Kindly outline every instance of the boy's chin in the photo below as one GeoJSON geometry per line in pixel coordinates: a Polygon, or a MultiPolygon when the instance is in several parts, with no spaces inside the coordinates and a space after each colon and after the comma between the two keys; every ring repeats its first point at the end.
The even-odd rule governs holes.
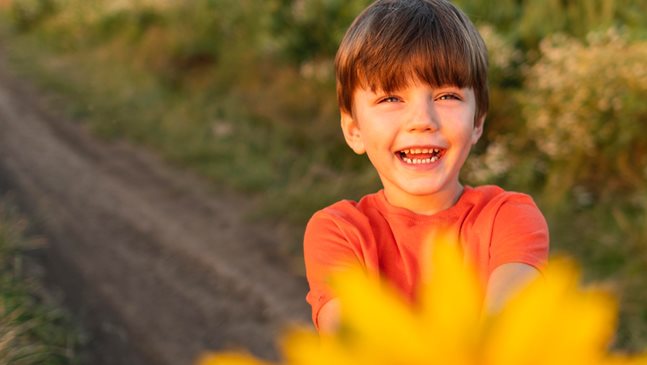
{"type": "Polygon", "coordinates": [[[399,175],[395,174],[388,177],[380,174],[380,178],[387,194],[390,191],[393,195],[410,196],[414,199],[418,198],[423,199],[433,198],[435,196],[444,198],[446,194],[453,196],[461,187],[457,177],[452,174],[439,173],[437,174],[411,174],[399,175]]]}
{"type": "Polygon", "coordinates": [[[414,197],[425,198],[431,197],[435,195],[440,195],[438,194],[442,193],[442,189],[434,187],[426,186],[427,187],[413,188],[404,190],[410,195],[414,197]]]}
{"type": "Polygon", "coordinates": [[[428,182],[426,181],[409,181],[398,187],[400,191],[415,198],[417,197],[422,198],[427,198],[432,197],[435,195],[443,195],[453,190],[451,187],[456,186],[458,187],[458,184],[451,184],[448,186],[445,184],[441,184],[437,181],[428,182]]]}

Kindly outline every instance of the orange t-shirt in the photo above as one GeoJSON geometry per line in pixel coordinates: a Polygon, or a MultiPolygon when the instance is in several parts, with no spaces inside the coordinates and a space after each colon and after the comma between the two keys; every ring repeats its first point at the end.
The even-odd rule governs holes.
{"type": "Polygon", "coordinates": [[[304,253],[307,278],[311,288],[306,298],[312,309],[313,322],[318,328],[317,317],[322,306],[333,297],[326,282],[331,270],[359,264],[372,276],[381,277],[398,289],[408,298],[413,301],[419,275],[420,251],[424,242],[436,232],[442,232],[460,242],[465,258],[474,264],[482,282],[486,283],[491,272],[501,264],[514,262],[528,264],[541,270],[547,261],[549,245],[548,230],[545,219],[529,195],[505,191],[497,186],[484,186],[473,188],[465,186],[463,193],[454,206],[430,216],[417,214],[409,210],[393,206],[388,203],[382,190],[364,197],[358,202],[343,200],[315,213],[307,225],[304,240],[304,253]]]}

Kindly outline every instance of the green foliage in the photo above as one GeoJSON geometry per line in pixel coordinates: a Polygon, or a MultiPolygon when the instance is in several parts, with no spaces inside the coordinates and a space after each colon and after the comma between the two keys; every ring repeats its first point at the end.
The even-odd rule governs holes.
{"type": "Polygon", "coordinates": [[[21,0],[13,3],[11,8],[13,21],[16,28],[21,31],[27,31],[36,26],[44,19],[54,13],[57,8],[55,0],[21,0]]]}
{"type": "Polygon", "coordinates": [[[334,57],[339,42],[348,27],[357,14],[372,2],[368,0],[313,0],[309,1],[275,0],[272,3],[272,30],[282,41],[285,52],[290,59],[299,64],[316,59],[330,59],[334,57]]]}
{"type": "Polygon", "coordinates": [[[647,4],[641,0],[579,0],[573,1],[551,0],[458,0],[457,2],[475,22],[495,24],[498,30],[514,36],[525,49],[534,49],[543,38],[555,33],[562,33],[579,38],[585,37],[589,32],[603,30],[613,27],[625,26],[637,31],[644,32],[647,28],[647,4]]]}
{"type": "Polygon", "coordinates": [[[528,72],[526,86],[523,92],[524,116],[529,134],[540,152],[536,157],[546,159],[547,169],[550,173],[546,188],[557,202],[563,193],[577,186],[606,201],[612,201],[620,195],[638,191],[647,193],[647,141],[643,138],[647,131],[647,105],[644,101],[647,94],[647,41],[630,41],[612,29],[605,34],[591,33],[586,43],[561,36],[548,37],[541,43],[541,58],[528,72]]]}
{"type": "Polygon", "coordinates": [[[35,284],[25,277],[21,276],[22,250],[29,244],[24,235],[25,221],[20,219],[4,204],[0,204],[0,364],[29,365],[35,364],[54,365],[72,364],[75,349],[78,345],[78,336],[73,330],[67,314],[41,302],[35,294],[35,284]]]}
{"type": "Polygon", "coordinates": [[[631,352],[644,352],[647,344],[647,293],[644,289],[647,275],[647,215],[645,195],[629,200],[619,197],[617,201],[612,203],[593,203],[581,189],[574,189],[575,197],[565,199],[560,213],[548,215],[551,232],[553,254],[558,255],[565,253],[578,258],[582,265],[587,281],[601,283],[620,298],[620,317],[617,334],[613,344],[615,348],[631,352]]]}

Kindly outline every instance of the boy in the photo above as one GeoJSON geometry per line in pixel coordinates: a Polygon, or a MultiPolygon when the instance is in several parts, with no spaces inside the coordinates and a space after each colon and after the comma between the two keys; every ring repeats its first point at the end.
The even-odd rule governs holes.
{"type": "Polygon", "coordinates": [[[548,229],[544,218],[530,197],[518,193],[506,192],[497,186],[463,187],[459,181],[459,172],[471,149],[481,136],[488,105],[487,74],[487,50],[475,27],[461,11],[446,0],[377,0],[356,18],[340,44],[335,63],[342,130],[347,143],[355,153],[366,154],[377,171],[383,186],[379,192],[365,196],[359,202],[340,201],[314,214],[307,226],[304,241],[304,254],[310,290],[306,300],[311,304],[314,324],[321,331],[333,331],[338,327],[339,301],[332,296],[326,281],[331,271],[350,265],[361,264],[368,274],[382,277],[413,302],[419,274],[419,260],[422,243],[440,232],[448,233],[460,243],[466,260],[475,266],[485,289],[484,308],[494,312],[519,285],[538,275],[548,256],[548,229]]]}

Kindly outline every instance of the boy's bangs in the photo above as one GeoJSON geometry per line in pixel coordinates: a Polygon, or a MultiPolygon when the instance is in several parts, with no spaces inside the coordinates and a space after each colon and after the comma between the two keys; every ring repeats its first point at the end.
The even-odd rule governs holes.
{"type": "MultiPolygon", "coordinates": [[[[359,57],[357,64],[357,86],[388,92],[396,91],[404,88],[413,83],[420,82],[436,87],[451,85],[459,87],[476,87],[478,83],[478,73],[475,61],[470,59],[473,52],[467,44],[463,44],[450,32],[446,33],[432,27],[407,30],[391,34],[390,40],[378,42],[365,42],[358,53],[359,57]],[[444,35],[439,38],[438,34],[444,35]]],[[[382,32],[381,37],[386,36],[382,32]]]]}

